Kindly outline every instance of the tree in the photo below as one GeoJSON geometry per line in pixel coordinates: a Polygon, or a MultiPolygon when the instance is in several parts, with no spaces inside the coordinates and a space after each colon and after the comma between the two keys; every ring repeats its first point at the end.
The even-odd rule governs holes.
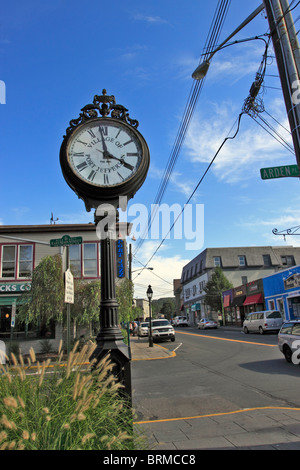
{"type": "Polygon", "coordinates": [[[133,299],[133,284],[131,280],[125,278],[119,282],[119,283],[116,287],[116,295],[119,306],[118,312],[119,318],[119,323],[123,322],[127,322],[134,319],[134,312],[132,303],[133,299]]]}
{"type": "Polygon", "coordinates": [[[74,287],[74,303],[71,307],[71,316],[73,321],[78,325],[90,325],[90,333],[92,334],[91,328],[92,322],[98,323],[99,321],[100,306],[101,292],[101,284],[100,280],[91,281],[88,282],[81,279],[75,280],[74,287]]]}
{"type": "Polygon", "coordinates": [[[210,279],[207,283],[204,289],[206,294],[204,300],[204,302],[210,306],[212,310],[217,311],[222,311],[221,295],[223,291],[230,289],[233,287],[232,283],[227,279],[220,267],[216,267],[210,279]]]}
{"type": "Polygon", "coordinates": [[[64,285],[62,273],[62,260],[59,254],[52,256],[47,256],[41,260],[38,266],[34,269],[32,278],[31,291],[26,293],[21,296],[21,301],[19,305],[19,311],[18,316],[21,321],[26,321],[38,326],[41,331],[48,327],[51,321],[62,321],[64,305],[64,285]]]}

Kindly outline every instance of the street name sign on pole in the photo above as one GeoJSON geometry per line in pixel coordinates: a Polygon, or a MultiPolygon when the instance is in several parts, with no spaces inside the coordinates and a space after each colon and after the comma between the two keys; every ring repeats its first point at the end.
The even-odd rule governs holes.
{"type": "Polygon", "coordinates": [[[52,247],[56,247],[73,245],[82,244],[82,237],[70,237],[69,235],[65,235],[61,238],[55,239],[51,239],[50,242],[50,246],[52,247]]]}
{"type": "Polygon", "coordinates": [[[268,179],[272,179],[286,177],[300,177],[300,173],[299,170],[298,165],[286,165],[284,166],[272,167],[268,168],[264,168],[260,169],[261,177],[261,178],[265,180],[268,179]]]}

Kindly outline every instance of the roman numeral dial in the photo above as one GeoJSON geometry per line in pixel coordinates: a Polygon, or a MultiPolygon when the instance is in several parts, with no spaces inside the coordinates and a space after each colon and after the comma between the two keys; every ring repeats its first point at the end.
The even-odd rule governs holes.
{"type": "Polygon", "coordinates": [[[101,187],[110,187],[122,185],[131,179],[137,173],[142,162],[142,158],[143,150],[141,140],[137,132],[130,126],[116,119],[104,118],[99,118],[88,121],[75,130],[69,141],[67,149],[67,156],[70,168],[79,179],[84,181],[89,185],[101,187]]]}

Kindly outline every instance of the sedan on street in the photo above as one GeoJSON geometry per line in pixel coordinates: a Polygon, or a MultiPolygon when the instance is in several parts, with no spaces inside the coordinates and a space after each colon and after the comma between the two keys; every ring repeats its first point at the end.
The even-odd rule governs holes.
{"type": "Polygon", "coordinates": [[[198,328],[201,329],[214,328],[218,328],[218,322],[213,319],[209,318],[202,318],[198,323],[198,328]]]}
{"type": "Polygon", "coordinates": [[[148,336],[148,332],[149,324],[148,322],[141,322],[138,327],[138,336],[142,337],[143,336],[148,336]]]}

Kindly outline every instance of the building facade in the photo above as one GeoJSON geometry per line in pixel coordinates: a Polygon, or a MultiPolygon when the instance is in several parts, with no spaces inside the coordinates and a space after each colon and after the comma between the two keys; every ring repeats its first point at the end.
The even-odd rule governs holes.
{"type": "MultiPolygon", "coordinates": [[[[26,325],[18,323],[18,303],[23,292],[31,290],[31,282],[33,270],[45,256],[58,254],[62,256],[63,272],[68,268],[67,252],[69,256],[70,266],[75,278],[82,279],[88,281],[96,280],[101,278],[100,265],[100,241],[97,236],[95,224],[58,224],[23,226],[0,226],[0,340],[6,341],[12,338],[19,341],[35,338],[36,332],[29,329],[26,325]],[[59,245],[58,241],[65,237],[71,237],[75,243],[77,238],[81,243],[72,244],[68,247],[59,245]]],[[[116,243],[115,258],[114,262],[117,278],[127,277],[127,254],[125,241],[119,239],[116,243]]],[[[60,341],[61,337],[57,332],[48,332],[52,341],[60,341]]],[[[23,349],[28,349],[29,342],[23,349]]]]}
{"type": "MultiPolygon", "coordinates": [[[[300,248],[289,246],[261,246],[259,247],[250,247],[208,248],[203,251],[186,265],[183,267],[181,281],[183,292],[183,300],[184,312],[191,324],[196,324],[201,318],[210,314],[210,307],[204,303],[205,293],[204,288],[211,276],[215,267],[219,266],[223,271],[227,279],[232,283],[235,288],[239,287],[239,291],[245,291],[238,295],[234,295],[235,299],[236,307],[242,307],[242,297],[247,295],[246,288],[240,288],[240,286],[246,286],[247,284],[275,273],[288,267],[300,264],[300,248]]],[[[242,308],[239,313],[240,317],[244,315],[242,308]]]]}
{"type": "Polygon", "coordinates": [[[279,310],[285,320],[300,320],[300,266],[298,265],[264,278],[263,280],[265,300],[266,308],[272,310],[279,310]]]}

